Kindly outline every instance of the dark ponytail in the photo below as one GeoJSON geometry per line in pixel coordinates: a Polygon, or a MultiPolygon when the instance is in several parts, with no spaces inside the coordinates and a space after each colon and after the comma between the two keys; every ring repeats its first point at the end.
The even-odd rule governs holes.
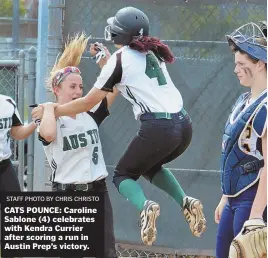
{"type": "Polygon", "coordinates": [[[141,38],[135,38],[129,43],[129,47],[134,50],[136,50],[140,52],[146,52],[150,50],[153,51],[156,56],[161,59],[166,63],[173,63],[175,60],[175,58],[169,47],[165,44],[161,42],[159,38],[153,37],[145,36],[141,38]]]}

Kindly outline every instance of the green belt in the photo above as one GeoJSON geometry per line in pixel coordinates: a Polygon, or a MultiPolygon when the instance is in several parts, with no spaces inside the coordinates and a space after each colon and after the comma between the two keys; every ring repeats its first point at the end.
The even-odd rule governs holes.
{"type": "MultiPolygon", "coordinates": [[[[154,112],[156,113],[150,113],[157,119],[172,119],[172,115],[175,115],[176,113],[159,112],[158,112],[154,112]]],[[[180,112],[177,112],[183,114],[181,115],[186,115],[187,113],[183,107],[180,112]]]]}

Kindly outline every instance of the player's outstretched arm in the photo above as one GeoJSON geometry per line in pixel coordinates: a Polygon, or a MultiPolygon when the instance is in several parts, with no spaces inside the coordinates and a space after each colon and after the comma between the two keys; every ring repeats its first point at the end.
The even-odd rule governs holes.
{"type": "Polygon", "coordinates": [[[55,116],[57,117],[64,116],[68,116],[81,113],[90,110],[100,102],[107,96],[108,92],[93,87],[88,93],[87,95],[83,97],[62,105],[59,105],[55,110],[55,116]]]}
{"type": "MultiPolygon", "coordinates": [[[[97,43],[91,44],[90,49],[90,54],[91,54],[93,58],[100,67],[101,69],[106,65],[108,60],[111,56],[111,55],[107,47],[100,43],[96,42],[97,43]]],[[[107,107],[110,108],[110,107],[113,103],[118,95],[119,95],[119,91],[118,91],[115,86],[113,89],[113,92],[109,92],[106,97],[107,99],[107,107]]]]}
{"type": "Polygon", "coordinates": [[[10,133],[11,133],[11,137],[16,140],[22,140],[27,138],[28,137],[33,133],[37,126],[36,125],[34,122],[29,123],[31,124],[26,125],[12,126],[10,133]]]}
{"type": "Polygon", "coordinates": [[[53,142],[56,137],[56,125],[55,112],[54,114],[55,106],[58,104],[50,103],[45,103],[47,104],[42,104],[44,111],[42,119],[40,125],[39,132],[40,136],[48,142],[53,142]]]}
{"type": "Polygon", "coordinates": [[[67,116],[89,111],[106,97],[108,93],[113,93],[115,90],[115,85],[120,82],[121,78],[120,74],[121,70],[116,68],[118,64],[117,63],[117,55],[113,55],[108,58],[108,56],[105,57],[107,62],[103,67],[100,74],[97,79],[94,85],[91,89],[87,94],[87,95],[81,98],[72,101],[63,105],[59,105],[55,110],[56,117],[63,116],[67,116]]]}
{"type": "Polygon", "coordinates": [[[115,86],[113,89],[113,92],[112,93],[108,93],[106,97],[107,99],[107,108],[109,109],[115,100],[116,98],[119,94],[119,92],[116,88],[115,86]]]}
{"type": "Polygon", "coordinates": [[[264,161],[264,167],[263,167],[259,182],[257,193],[255,197],[251,211],[250,218],[248,219],[261,218],[262,218],[264,210],[267,205],[267,131],[264,136],[262,138],[262,146],[264,161]]]}

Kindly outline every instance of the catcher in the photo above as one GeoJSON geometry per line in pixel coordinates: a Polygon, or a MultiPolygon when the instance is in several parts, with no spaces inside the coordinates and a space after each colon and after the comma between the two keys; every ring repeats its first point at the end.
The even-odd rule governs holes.
{"type": "MultiPolygon", "coordinates": [[[[267,257],[267,247],[266,249],[267,241],[267,228],[266,224],[262,219],[263,212],[266,208],[267,204],[267,169],[265,169],[263,176],[260,177],[259,186],[252,206],[250,215],[249,220],[245,222],[243,227],[239,234],[235,238],[232,242],[229,255],[230,258],[243,257],[267,257]]],[[[265,37],[267,37],[267,21],[260,21],[260,27],[265,37]]]]}
{"type": "Polygon", "coordinates": [[[235,56],[235,67],[234,71],[238,78],[241,85],[246,87],[250,90],[240,96],[233,107],[225,127],[222,144],[221,177],[221,183],[223,195],[215,211],[215,222],[219,224],[217,233],[216,254],[216,258],[256,258],[265,257],[267,252],[266,243],[266,216],[264,211],[267,204],[266,194],[267,190],[266,182],[267,174],[267,132],[266,128],[267,118],[267,49],[266,36],[263,29],[254,23],[248,23],[235,30],[234,32],[227,36],[228,42],[235,56]]]}

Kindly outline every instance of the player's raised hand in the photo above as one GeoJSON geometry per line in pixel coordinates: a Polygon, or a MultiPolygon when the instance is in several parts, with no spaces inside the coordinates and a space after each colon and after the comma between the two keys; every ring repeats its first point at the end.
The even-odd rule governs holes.
{"type": "Polygon", "coordinates": [[[107,47],[105,46],[101,43],[96,42],[96,43],[90,45],[90,47],[89,51],[94,60],[101,68],[106,64],[108,59],[109,59],[111,55],[107,47]]]}
{"type": "Polygon", "coordinates": [[[47,102],[39,105],[44,108],[54,108],[54,109],[58,107],[59,105],[59,103],[49,102],[47,102]]]}
{"type": "Polygon", "coordinates": [[[41,104],[33,108],[32,113],[31,111],[32,118],[34,121],[39,120],[41,120],[43,116],[44,110],[44,108],[55,108],[60,104],[56,103],[53,103],[49,102],[47,103],[41,104]]]}
{"type": "Polygon", "coordinates": [[[32,118],[33,121],[40,120],[42,119],[44,111],[44,108],[40,105],[34,108],[33,109],[31,112],[32,118]]]}

